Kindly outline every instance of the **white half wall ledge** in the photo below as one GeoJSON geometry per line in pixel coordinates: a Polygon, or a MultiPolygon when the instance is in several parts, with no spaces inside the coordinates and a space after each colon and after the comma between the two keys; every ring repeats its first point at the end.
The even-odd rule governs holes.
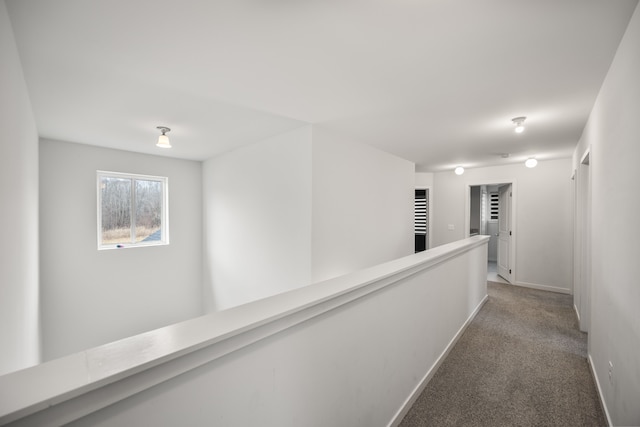
{"type": "MultiPolygon", "coordinates": [[[[463,261],[460,257],[483,246],[481,253],[475,253],[468,267],[472,272],[464,272],[459,288],[471,293],[460,302],[464,316],[452,332],[457,332],[486,297],[486,252],[487,236],[475,236],[359,271],[226,310],[206,315],[77,353],[0,377],[0,425],[61,425],[78,419],[252,344],[372,294],[410,281],[411,277],[444,264],[451,259],[454,264],[463,261]],[[470,282],[476,286],[469,292],[470,282]]],[[[444,344],[449,343],[455,334],[451,333],[444,344]]],[[[429,286],[428,281],[422,282],[418,286],[429,286]]]]}

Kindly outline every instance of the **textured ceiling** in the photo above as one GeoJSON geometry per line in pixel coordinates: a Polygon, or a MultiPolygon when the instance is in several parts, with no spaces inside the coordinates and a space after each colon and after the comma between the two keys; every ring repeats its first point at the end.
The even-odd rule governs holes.
{"type": "Polygon", "coordinates": [[[460,164],[469,167],[503,164],[535,156],[539,159],[569,157],[579,138],[606,73],[638,0],[403,0],[335,1],[331,0],[217,1],[191,0],[6,0],[39,132],[42,137],[197,160],[201,160],[306,124],[322,125],[351,138],[415,162],[419,171],[440,171],[460,164]],[[173,149],[162,151],[155,146],[156,125],[170,126],[173,149]],[[527,115],[526,132],[515,135],[510,118],[527,115]]]}

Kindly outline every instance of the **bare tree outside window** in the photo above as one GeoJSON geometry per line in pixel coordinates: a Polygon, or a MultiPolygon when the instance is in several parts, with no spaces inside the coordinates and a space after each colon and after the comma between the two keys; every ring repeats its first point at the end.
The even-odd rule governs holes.
{"type": "Polygon", "coordinates": [[[136,180],[135,199],[136,212],[135,223],[135,241],[140,242],[153,236],[161,230],[162,218],[162,187],[161,182],[156,181],[136,180]]]}
{"type": "Polygon", "coordinates": [[[131,243],[131,180],[127,179],[107,177],[101,177],[101,198],[102,222],[101,226],[102,232],[102,244],[123,243],[131,243]]]}

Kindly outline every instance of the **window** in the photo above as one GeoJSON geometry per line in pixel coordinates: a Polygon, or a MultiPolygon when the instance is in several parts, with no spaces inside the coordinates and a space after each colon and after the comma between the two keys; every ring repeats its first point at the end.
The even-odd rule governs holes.
{"type": "Polygon", "coordinates": [[[164,245],[169,243],[168,227],[168,181],[166,177],[149,176],[111,172],[97,171],[98,227],[98,249],[106,249],[158,245],[164,245]]]}

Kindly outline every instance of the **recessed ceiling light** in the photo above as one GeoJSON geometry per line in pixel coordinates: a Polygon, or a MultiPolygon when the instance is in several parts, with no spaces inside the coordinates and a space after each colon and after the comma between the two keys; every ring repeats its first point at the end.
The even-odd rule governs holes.
{"type": "Polygon", "coordinates": [[[525,161],[525,166],[529,168],[533,168],[536,167],[537,163],[538,163],[536,159],[534,158],[530,158],[525,161]]]}
{"type": "Polygon", "coordinates": [[[464,168],[460,166],[456,167],[454,171],[456,175],[462,175],[464,172],[464,168]]]}
{"type": "Polygon", "coordinates": [[[526,119],[525,115],[520,117],[517,117],[512,119],[512,121],[516,127],[515,128],[515,132],[518,133],[522,133],[524,130],[524,122],[526,119]]]}

